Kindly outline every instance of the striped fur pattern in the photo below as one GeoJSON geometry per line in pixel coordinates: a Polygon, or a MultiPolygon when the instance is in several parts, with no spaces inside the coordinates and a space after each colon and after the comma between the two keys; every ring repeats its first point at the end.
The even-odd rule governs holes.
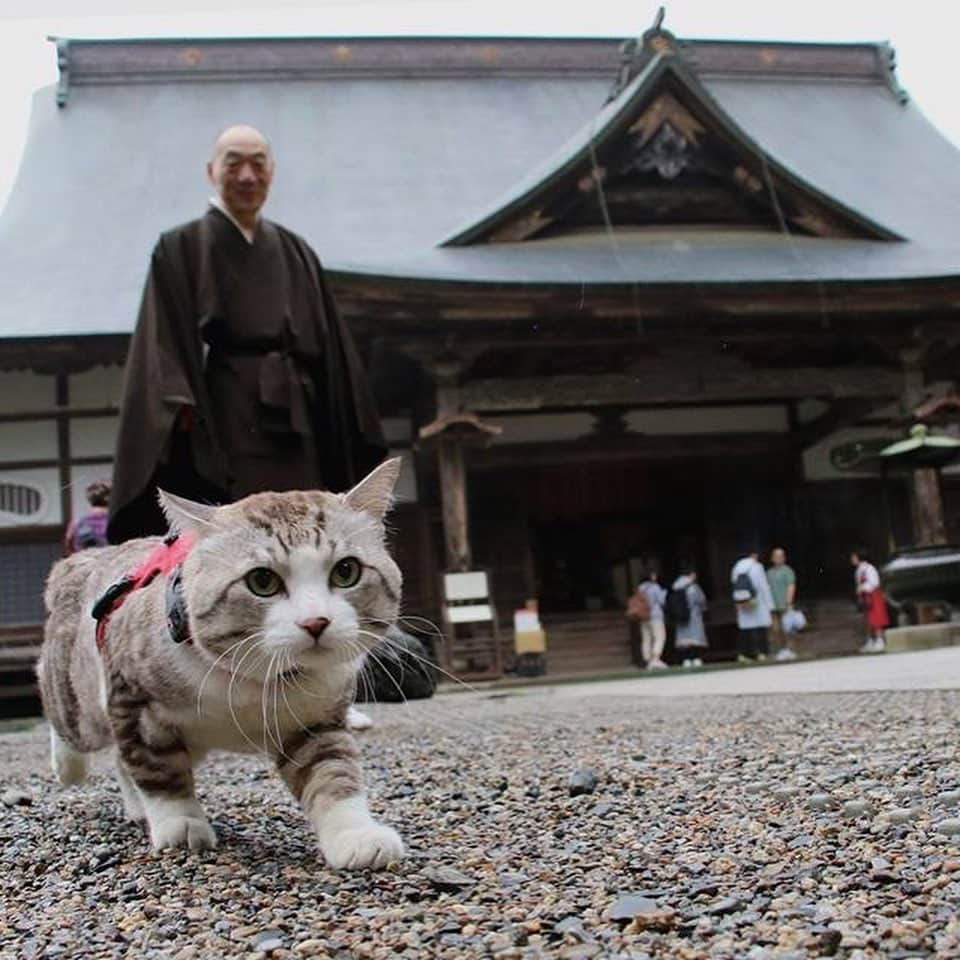
{"type": "Polygon", "coordinates": [[[399,471],[399,460],[388,460],[345,495],[322,492],[261,493],[224,507],[209,507],[164,494],[160,496],[173,529],[194,532],[197,541],[183,565],[182,580],[192,642],[176,645],[167,633],[165,587],[162,578],[130,595],[109,621],[104,652],[97,651],[91,607],[107,587],[135,567],[160,543],[155,537],[82,552],[58,563],[50,573],[46,594],[48,615],[38,672],[45,713],[51,725],[52,765],[62,784],[82,781],[87,753],[109,748],[115,752],[119,785],[128,817],[146,820],[153,847],[213,847],[217,839],[194,794],[194,766],[212,749],[266,754],[315,828],[323,855],[331,867],[381,867],[403,855],[402,841],[393,830],[374,821],[367,808],[358,751],[346,719],[365,657],[398,615],[402,576],[384,546],[384,520],[399,471]]]}

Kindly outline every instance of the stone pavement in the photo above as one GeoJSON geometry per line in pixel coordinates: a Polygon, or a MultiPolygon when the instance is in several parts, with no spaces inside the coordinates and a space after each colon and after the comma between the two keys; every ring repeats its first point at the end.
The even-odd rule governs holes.
{"type": "Polygon", "coordinates": [[[634,695],[641,697],[730,696],[788,693],[812,693],[908,690],[939,690],[960,689],[960,647],[945,647],[934,650],[876,655],[866,655],[779,664],[771,663],[754,666],[704,669],[690,672],[673,669],[668,671],[638,674],[637,678],[549,685],[545,684],[509,688],[512,693],[532,693],[569,698],[634,695]]]}
{"type": "Polygon", "coordinates": [[[429,701],[371,707],[377,725],[361,738],[373,809],[404,834],[410,855],[393,870],[339,875],[324,867],[304,818],[266,764],[254,757],[215,757],[198,772],[199,795],[221,840],[217,851],[150,853],[141,829],[124,821],[108,757],[97,759],[91,784],[62,791],[51,782],[43,726],[0,736],[0,903],[0,959],[203,960],[217,958],[439,960],[798,960],[829,955],[851,960],[960,957],[960,690],[960,651],[947,650],[600,682],[445,694],[429,701]],[[575,775],[593,791],[574,795],[569,786],[575,775]]]}

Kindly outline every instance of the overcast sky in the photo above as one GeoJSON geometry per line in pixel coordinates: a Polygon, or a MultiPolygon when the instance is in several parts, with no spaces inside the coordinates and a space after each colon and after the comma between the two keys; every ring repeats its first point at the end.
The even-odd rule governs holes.
{"type": "MultiPolygon", "coordinates": [[[[651,0],[590,0],[586,3],[526,0],[277,0],[125,0],[0,0],[0,113],[4,134],[0,139],[0,206],[13,182],[24,143],[33,90],[56,81],[56,56],[46,36],[87,37],[323,35],[474,35],[639,36],[652,22],[659,3],[651,0]]],[[[955,143],[960,144],[960,100],[955,92],[956,27],[960,19],[960,5],[953,0],[801,0],[675,0],[667,4],[666,28],[683,37],[833,41],[890,41],[897,50],[899,80],[922,110],[955,143]]]]}

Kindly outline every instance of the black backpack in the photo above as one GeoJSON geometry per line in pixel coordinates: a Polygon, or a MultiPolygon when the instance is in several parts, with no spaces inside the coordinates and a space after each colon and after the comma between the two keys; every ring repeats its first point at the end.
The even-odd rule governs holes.
{"type": "Polygon", "coordinates": [[[753,603],[757,596],[756,588],[753,581],[748,572],[744,571],[737,575],[733,584],[733,599],[736,605],[749,605],[753,603]]]}
{"type": "Polygon", "coordinates": [[[673,589],[668,593],[665,606],[668,615],[671,621],[677,625],[682,625],[690,622],[691,612],[687,592],[687,587],[682,589],[673,589]]]}

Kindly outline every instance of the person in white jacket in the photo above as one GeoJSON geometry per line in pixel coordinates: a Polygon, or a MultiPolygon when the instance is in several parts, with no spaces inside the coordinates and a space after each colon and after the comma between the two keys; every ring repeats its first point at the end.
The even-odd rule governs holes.
{"type": "Polygon", "coordinates": [[[731,573],[731,582],[739,632],[738,639],[738,662],[745,662],[766,659],[768,652],[768,631],[772,624],[772,613],[774,602],[764,568],[759,559],[759,551],[751,550],[734,564],[731,573]]]}

